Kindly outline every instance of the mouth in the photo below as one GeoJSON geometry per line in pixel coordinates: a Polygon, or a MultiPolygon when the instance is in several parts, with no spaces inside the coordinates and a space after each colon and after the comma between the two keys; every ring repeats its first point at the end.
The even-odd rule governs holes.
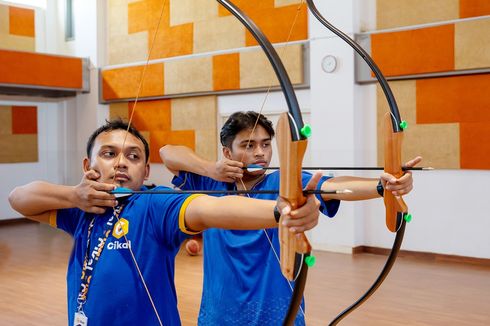
{"type": "Polygon", "coordinates": [[[116,173],[114,176],[114,180],[118,182],[126,182],[130,180],[129,176],[123,173],[116,173]]]}
{"type": "Polygon", "coordinates": [[[267,163],[266,161],[257,161],[252,164],[256,165],[260,165],[260,166],[264,167],[268,164],[267,163]]]}

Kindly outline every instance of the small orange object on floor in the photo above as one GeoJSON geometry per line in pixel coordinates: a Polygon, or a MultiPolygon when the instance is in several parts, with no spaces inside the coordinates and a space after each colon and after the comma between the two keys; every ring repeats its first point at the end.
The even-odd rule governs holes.
{"type": "Polygon", "coordinates": [[[196,237],[189,239],[185,245],[185,248],[188,255],[193,256],[200,255],[202,250],[202,238],[200,237],[196,237]]]}

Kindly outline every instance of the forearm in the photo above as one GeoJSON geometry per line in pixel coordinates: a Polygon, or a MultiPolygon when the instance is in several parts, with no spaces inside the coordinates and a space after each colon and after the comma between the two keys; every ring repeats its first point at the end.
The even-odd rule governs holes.
{"type": "Polygon", "coordinates": [[[73,197],[74,187],[61,185],[52,184],[47,182],[40,181],[36,181],[23,186],[17,187],[9,194],[9,201],[12,208],[25,216],[34,216],[42,214],[52,210],[75,207],[73,197]]]}
{"type": "Polygon", "coordinates": [[[237,196],[214,197],[206,196],[200,196],[191,201],[185,213],[185,220],[187,228],[196,231],[200,231],[209,228],[252,230],[267,228],[278,227],[273,213],[276,202],[269,200],[260,200],[237,196]]]}
{"type": "Polygon", "coordinates": [[[172,171],[173,173],[178,174],[179,171],[186,171],[205,176],[210,176],[210,169],[214,166],[215,162],[208,161],[200,157],[189,148],[185,146],[167,145],[160,149],[159,153],[162,160],[168,169],[172,171]]]}
{"type": "Polygon", "coordinates": [[[336,177],[328,180],[322,184],[322,190],[327,191],[343,190],[347,189],[353,192],[350,193],[334,194],[325,194],[321,196],[325,200],[335,199],[349,201],[366,200],[380,197],[377,191],[377,186],[380,179],[371,178],[351,177],[347,176],[345,177],[336,177]]]}

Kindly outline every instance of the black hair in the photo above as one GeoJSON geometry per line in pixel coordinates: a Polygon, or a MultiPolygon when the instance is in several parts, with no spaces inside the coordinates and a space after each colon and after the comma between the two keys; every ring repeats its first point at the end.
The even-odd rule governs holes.
{"type": "Polygon", "coordinates": [[[245,129],[252,129],[256,123],[264,128],[271,138],[272,139],[275,134],[273,127],[272,122],[263,115],[253,111],[240,111],[232,114],[225,123],[222,128],[220,134],[220,139],[222,146],[226,147],[231,148],[232,143],[238,133],[245,129]]]}
{"type": "Polygon", "coordinates": [[[91,158],[92,151],[94,144],[95,140],[97,136],[104,132],[108,132],[116,130],[127,130],[131,134],[142,141],[145,151],[145,161],[147,164],[149,157],[149,146],[146,140],[137,129],[132,126],[128,127],[128,123],[119,118],[110,121],[106,120],[106,124],[100,127],[92,133],[88,140],[86,149],[87,157],[91,158]]]}

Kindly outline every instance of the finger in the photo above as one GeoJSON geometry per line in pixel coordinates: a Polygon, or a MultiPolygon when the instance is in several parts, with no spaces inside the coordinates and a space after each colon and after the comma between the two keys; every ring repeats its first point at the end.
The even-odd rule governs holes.
{"type": "Polygon", "coordinates": [[[302,206],[294,210],[290,213],[292,219],[299,219],[307,217],[311,215],[316,216],[314,215],[318,213],[318,211],[320,204],[317,198],[312,194],[308,195],[306,203],[302,206]]]}
{"type": "Polygon", "coordinates": [[[402,196],[409,193],[413,188],[412,184],[403,188],[393,191],[392,192],[393,195],[398,196],[402,196]]]}
{"type": "Polygon", "coordinates": [[[243,172],[242,170],[237,168],[237,169],[230,170],[226,172],[226,175],[230,177],[241,178],[243,177],[243,172]]]}
{"type": "Polygon", "coordinates": [[[91,206],[91,207],[84,209],[82,209],[86,212],[96,214],[100,214],[98,215],[105,213],[106,209],[106,208],[94,206],[91,206]]]}
{"type": "Polygon", "coordinates": [[[384,184],[392,183],[392,184],[396,183],[397,179],[397,178],[390,174],[386,172],[385,172],[380,175],[381,180],[385,183],[384,184]]]}
{"type": "Polygon", "coordinates": [[[291,208],[287,202],[283,201],[280,203],[278,203],[278,207],[280,207],[281,216],[283,215],[288,219],[291,212],[291,208]]]}
{"type": "Polygon", "coordinates": [[[422,157],[421,156],[417,156],[417,157],[411,160],[406,163],[405,163],[404,167],[413,167],[420,163],[422,161],[422,157]]]}
{"type": "Polygon", "coordinates": [[[413,182],[412,174],[411,173],[407,173],[398,179],[396,179],[396,182],[390,182],[385,185],[385,189],[390,190],[399,190],[407,187],[411,185],[413,182]]]}
{"type": "Polygon", "coordinates": [[[96,200],[92,200],[91,203],[93,206],[102,207],[112,207],[117,206],[117,200],[113,199],[94,199],[96,200]]]}
{"type": "Polygon", "coordinates": [[[95,200],[115,200],[116,198],[115,194],[112,194],[106,191],[100,191],[90,190],[86,195],[86,200],[88,200],[90,204],[91,202],[95,200]]]}
{"type": "Polygon", "coordinates": [[[312,215],[298,219],[294,219],[289,216],[287,216],[289,217],[284,219],[284,223],[282,224],[290,228],[294,228],[303,230],[307,230],[315,226],[318,222],[318,218],[313,215],[312,215]]]}
{"type": "MultiPolygon", "coordinates": [[[[312,229],[318,224],[314,222],[313,222],[299,226],[294,227],[290,227],[289,230],[290,232],[299,234],[312,229]]],[[[301,235],[297,235],[298,237],[301,235]]]]}
{"type": "Polygon", "coordinates": [[[94,182],[92,185],[93,189],[94,189],[101,192],[108,192],[113,191],[117,187],[113,184],[98,182],[94,182]]]}
{"type": "Polygon", "coordinates": [[[230,160],[226,160],[225,162],[227,166],[241,168],[244,166],[242,162],[238,161],[230,160]]]}

